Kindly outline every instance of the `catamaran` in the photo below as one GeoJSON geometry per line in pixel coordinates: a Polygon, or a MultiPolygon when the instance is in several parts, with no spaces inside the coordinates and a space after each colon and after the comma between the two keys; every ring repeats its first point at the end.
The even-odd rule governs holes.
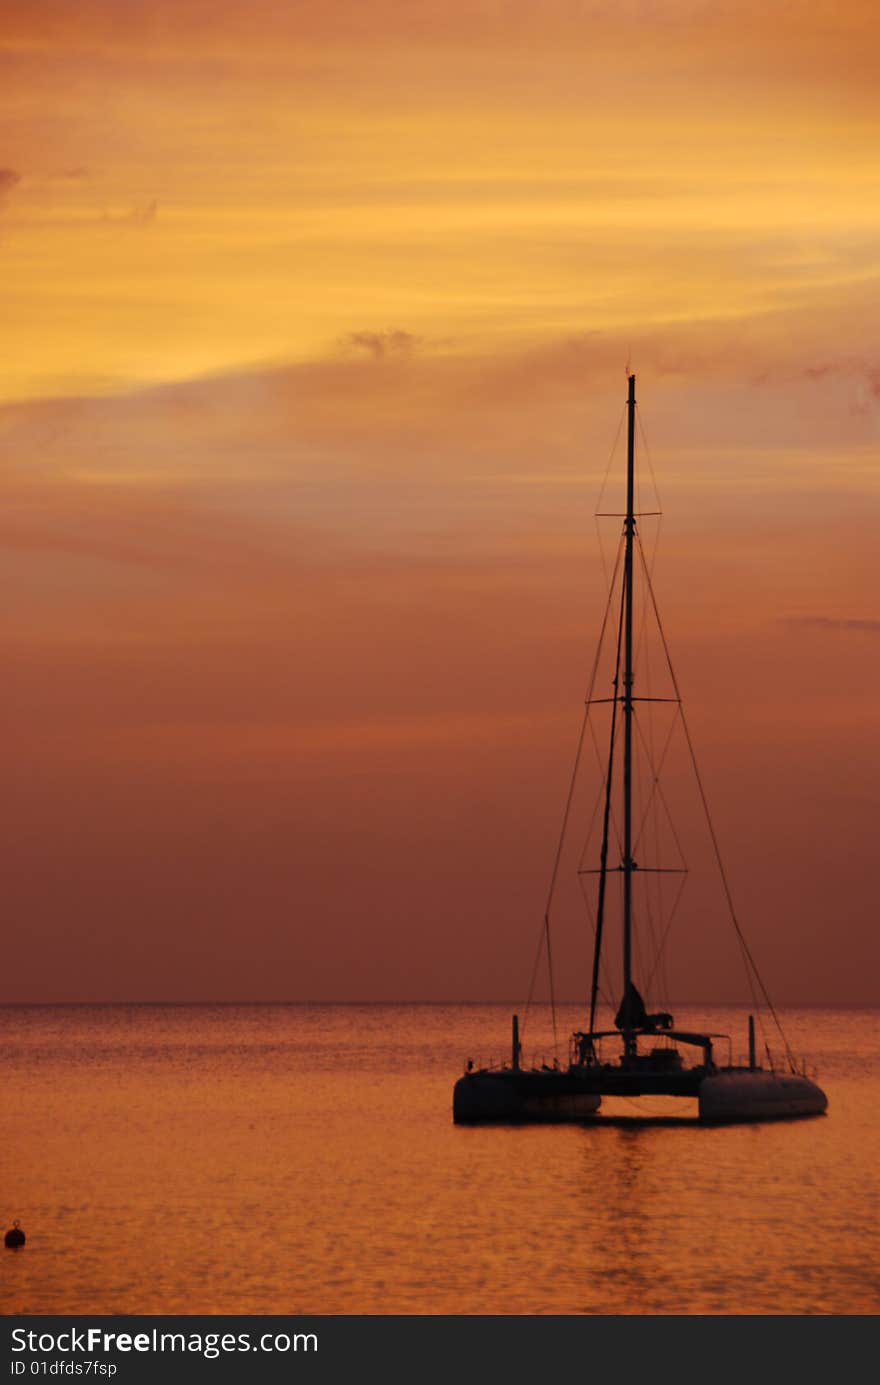
{"type": "MultiPolygon", "coordinates": [[[[585,727],[594,706],[603,704],[611,719],[598,804],[601,826],[597,863],[579,873],[594,875],[597,884],[591,981],[587,1025],[571,1035],[567,1061],[524,1065],[518,1015],[514,1015],[509,1059],[482,1067],[471,1060],[453,1088],[453,1118],[459,1125],[491,1121],[576,1121],[595,1118],[604,1097],[676,1096],[696,1099],[701,1123],[756,1121],[819,1115],[827,1109],[827,1096],[794,1058],[738,921],[699,772],[640,537],[636,504],[635,436],[636,428],[635,376],[629,374],[627,400],[626,503],[617,562],[611,581],[599,647],[616,625],[608,620],[614,594],[619,594],[611,697],[594,698],[598,652],[586,704],[585,727]],[[671,702],[680,718],[729,912],[756,1002],[760,1000],[783,1040],[783,1057],[774,1059],[765,1041],[765,1063],[758,1060],[754,1016],[749,1015],[747,1059],[735,1065],[726,1035],[680,1029],[668,1009],[649,1009],[636,978],[633,946],[634,894],[637,877],[678,869],[636,861],[635,851],[639,825],[634,818],[634,743],[640,702],[671,702]],[[637,692],[635,657],[637,584],[643,613],[651,612],[661,639],[672,696],[657,699],[637,692]],[[621,995],[611,1027],[598,1027],[598,1006],[610,901],[609,880],[615,874],[620,879],[621,995]]],[[[562,840],[556,856],[545,920],[547,958],[550,965],[550,908],[561,858],[562,840]]],[[[583,731],[563,821],[564,841],[584,736],[583,731]]]]}

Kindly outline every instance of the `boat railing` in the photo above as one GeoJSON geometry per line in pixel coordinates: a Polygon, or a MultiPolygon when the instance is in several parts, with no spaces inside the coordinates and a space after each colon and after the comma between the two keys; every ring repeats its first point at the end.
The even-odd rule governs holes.
{"type": "Polygon", "coordinates": [[[550,1057],[545,1053],[532,1054],[531,1059],[531,1069],[550,1070],[554,1071],[559,1070],[560,1064],[557,1056],[550,1057]]]}
{"type": "MultiPolygon", "coordinates": [[[[755,1067],[769,1071],[772,1075],[791,1073],[814,1081],[818,1079],[818,1068],[803,1057],[789,1059],[765,1047],[764,1064],[758,1063],[755,1067]]],[[[490,1056],[486,1059],[479,1057],[467,1058],[463,1072],[514,1071],[510,1055],[500,1057],[490,1056]]],[[[542,1052],[521,1057],[520,1071],[560,1071],[559,1059],[542,1052]]],[[[717,1035],[713,1037],[728,1039],[727,1071],[750,1070],[749,1055],[737,1053],[735,1062],[729,1037],[725,1035],[717,1035]]],[[[593,1046],[593,1062],[601,1065],[603,1061],[601,1040],[596,1039],[593,1046]]],[[[662,1042],[664,1036],[658,1034],[659,1046],[674,1048],[674,1042],[662,1042]]],[[[573,1045],[571,1059],[572,1064],[578,1062],[577,1045],[573,1045]]]]}
{"type": "MultiPolygon", "coordinates": [[[[765,1045],[764,1057],[767,1070],[772,1074],[791,1074],[804,1077],[815,1081],[818,1077],[818,1069],[816,1065],[808,1062],[805,1056],[796,1056],[788,1054],[782,1055],[765,1045]]],[[[748,1069],[750,1065],[748,1055],[739,1055],[738,1065],[748,1069]]],[[[760,1068],[763,1064],[759,1062],[755,1065],[760,1068]]]]}
{"type": "MultiPolygon", "coordinates": [[[[470,1057],[465,1061],[464,1072],[513,1071],[513,1065],[509,1054],[503,1057],[490,1056],[485,1059],[481,1057],[470,1057]]],[[[520,1065],[520,1070],[560,1071],[560,1065],[558,1057],[551,1057],[545,1053],[534,1053],[528,1058],[521,1056],[520,1065]]]]}
{"type": "MultiPolygon", "coordinates": [[[[766,1047],[764,1057],[767,1069],[771,1074],[791,1072],[814,1080],[818,1079],[818,1068],[802,1057],[790,1060],[766,1047]]],[[[464,1072],[481,1071],[505,1071],[514,1070],[509,1054],[503,1057],[470,1058],[465,1062],[464,1072]]],[[[544,1052],[534,1052],[527,1058],[523,1055],[520,1065],[521,1070],[556,1071],[560,1069],[559,1059],[544,1052]]],[[[725,1035],[717,1035],[716,1038],[726,1038],[728,1043],[727,1068],[748,1070],[750,1065],[748,1054],[739,1053],[734,1060],[730,1038],[725,1035]]],[[[603,1060],[601,1040],[595,1040],[594,1045],[594,1061],[601,1064],[603,1060]]],[[[658,1046],[674,1048],[675,1044],[658,1033],[658,1046]]],[[[571,1062],[577,1062],[576,1044],[572,1051],[571,1062]]]]}
{"type": "MultiPolygon", "coordinates": [[[[714,1033],[703,1035],[692,1035],[679,1032],[669,1032],[660,1029],[640,1031],[640,1037],[646,1041],[650,1040],[652,1050],[666,1050],[679,1053],[679,1043],[690,1044],[698,1042],[705,1048],[705,1040],[723,1040],[727,1049],[727,1068],[733,1067],[732,1040],[730,1034],[714,1033]]],[[[590,1065],[602,1066],[605,1062],[602,1039],[607,1036],[595,1032],[592,1036],[576,1033],[571,1035],[570,1050],[570,1063],[575,1065],[585,1061],[590,1065]]],[[[623,1037],[616,1031],[612,1031],[618,1041],[623,1037]]]]}
{"type": "Polygon", "coordinates": [[[815,1080],[818,1076],[818,1068],[813,1064],[809,1064],[804,1056],[794,1060],[793,1070],[800,1075],[815,1080]]]}

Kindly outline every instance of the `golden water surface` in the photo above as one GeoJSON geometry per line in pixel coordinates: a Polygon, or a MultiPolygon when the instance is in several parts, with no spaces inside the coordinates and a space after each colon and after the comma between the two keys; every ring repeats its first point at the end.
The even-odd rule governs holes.
{"type": "MultiPolygon", "coordinates": [[[[5,1313],[631,1314],[874,1313],[880,1309],[880,1217],[878,1213],[880,1012],[804,1010],[785,1016],[792,1047],[810,1053],[830,1101],[828,1116],[808,1121],[718,1128],[635,1120],[635,1103],[607,1103],[620,1120],[573,1127],[457,1128],[451,1122],[451,1088],[465,1057],[503,1052],[510,1018],[497,1006],[253,1006],[6,1007],[0,1010],[5,1130],[0,1152],[1,1217],[20,1219],[28,1238],[23,1251],[1,1253],[0,1306],[5,1313]]],[[[679,1022],[745,1036],[745,1012],[729,1010],[678,1015],[679,1022]]],[[[693,1116],[691,1103],[653,1100],[648,1113],[693,1116]]],[[[562,1033],[582,1022],[573,1009],[562,1016],[562,1033]]]]}

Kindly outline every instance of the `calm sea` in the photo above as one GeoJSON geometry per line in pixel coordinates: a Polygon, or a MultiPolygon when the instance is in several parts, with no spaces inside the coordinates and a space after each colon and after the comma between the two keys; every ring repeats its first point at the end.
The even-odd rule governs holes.
{"type": "MultiPolygon", "coordinates": [[[[829,1116],[809,1121],[716,1129],[633,1119],[640,1107],[625,1101],[606,1104],[619,1119],[580,1127],[456,1128],[451,1122],[451,1089],[465,1059],[504,1052],[509,1010],[496,1006],[250,1006],[9,1007],[1,1009],[4,1127],[0,1153],[1,1218],[19,1218],[28,1236],[24,1251],[1,1251],[0,1305],[5,1313],[632,1314],[868,1314],[880,1310],[880,1069],[880,1011],[806,1010],[785,1013],[792,1047],[809,1055],[830,1098],[829,1116]]],[[[678,1024],[730,1032],[744,1048],[746,1013],[727,1009],[679,1013],[678,1024]]],[[[649,1114],[693,1115],[690,1103],[653,1099],[649,1114]]],[[[543,1012],[526,1033],[525,1052],[547,1032],[543,1012]]],[[[582,1020],[574,1009],[562,1012],[562,1035],[582,1020]]]]}

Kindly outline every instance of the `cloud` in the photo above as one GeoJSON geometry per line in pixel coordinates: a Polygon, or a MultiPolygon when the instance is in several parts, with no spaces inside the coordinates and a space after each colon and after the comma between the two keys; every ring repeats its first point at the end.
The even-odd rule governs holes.
{"type": "Polygon", "coordinates": [[[403,330],[395,329],[377,332],[369,331],[360,331],[349,334],[345,340],[347,345],[367,351],[374,360],[382,360],[389,356],[410,356],[422,343],[422,338],[403,330]]]}
{"type": "MultiPolygon", "coordinates": [[[[805,378],[812,381],[820,381],[829,377],[839,376],[856,378],[866,387],[874,399],[880,399],[880,367],[862,358],[845,357],[838,360],[806,368],[803,373],[805,378]]],[[[864,412],[864,400],[860,406],[864,412]]]]}
{"type": "Polygon", "coordinates": [[[14,170],[7,168],[0,168],[0,203],[4,199],[21,180],[21,175],[14,170]]]}
{"type": "Polygon", "coordinates": [[[148,202],[131,206],[129,210],[123,212],[105,210],[93,220],[99,224],[138,226],[145,226],[151,224],[156,219],[159,208],[158,200],[154,199],[148,202]]]}
{"type": "Polygon", "coordinates": [[[775,387],[784,382],[800,384],[805,380],[811,387],[832,386],[837,382],[849,382],[855,388],[851,390],[849,411],[852,415],[863,416],[871,413],[880,397],[880,366],[864,355],[845,355],[813,363],[798,362],[794,351],[791,360],[785,364],[778,365],[772,370],[763,370],[750,374],[753,385],[775,387]]]}
{"type": "Polygon", "coordinates": [[[817,616],[805,616],[801,617],[792,617],[785,620],[785,624],[818,629],[852,631],[875,633],[880,633],[880,619],[866,618],[841,618],[817,616]]]}
{"type": "Polygon", "coordinates": [[[108,220],[139,226],[150,224],[156,218],[158,210],[158,201],[154,199],[147,203],[133,206],[128,214],[121,216],[108,216],[108,220]]]}

